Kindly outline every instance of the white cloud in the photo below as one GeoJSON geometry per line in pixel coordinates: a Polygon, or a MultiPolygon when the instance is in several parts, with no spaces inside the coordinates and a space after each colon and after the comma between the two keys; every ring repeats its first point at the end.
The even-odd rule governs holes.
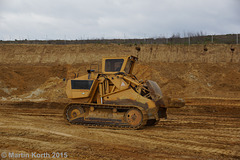
{"type": "Polygon", "coordinates": [[[161,35],[169,36],[173,33],[194,32],[204,31],[204,33],[215,34],[239,33],[240,20],[239,16],[240,12],[238,8],[240,5],[239,0],[187,0],[99,0],[40,0],[0,0],[0,39],[5,39],[9,37],[13,39],[25,38],[36,39],[61,39],[67,38],[68,39],[91,38],[126,38],[153,37],[161,35]]]}

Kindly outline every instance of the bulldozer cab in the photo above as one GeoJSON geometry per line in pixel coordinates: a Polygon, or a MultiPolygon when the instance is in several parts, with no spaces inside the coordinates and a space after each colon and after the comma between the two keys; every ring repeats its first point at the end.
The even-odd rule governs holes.
{"type": "MultiPolygon", "coordinates": [[[[66,91],[68,98],[73,98],[71,99],[78,98],[85,98],[90,97],[93,90],[97,88],[98,83],[102,80],[99,79],[99,73],[94,74],[94,70],[91,69],[91,66],[89,71],[88,69],[88,75],[86,75],[72,79],[68,80],[67,84],[66,88],[67,87],[66,91]]],[[[128,57],[108,58],[103,58],[102,67],[102,74],[108,75],[111,74],[121,73],[126,74],[132,74],[133,69],[135,62],[136,60],[137,62],[137,57],[131,56],[126,56],[128,57]]]]}
{"type": "Polygon", "coordinates": [[[114,74],[120,72],[128,74],[132,74],[132,72],[135,62],[139,58],[132,56],[127,56],[129,57],[125,57],[109,58],[103,58],[102,63],[103,67],[102,68],[102,73],[105,74],[114,74]]]}

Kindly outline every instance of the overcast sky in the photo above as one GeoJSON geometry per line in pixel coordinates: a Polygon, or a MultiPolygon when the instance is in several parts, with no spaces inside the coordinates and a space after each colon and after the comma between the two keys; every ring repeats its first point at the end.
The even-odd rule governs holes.
{"type": "Polygon", "coordinates": [[[0,0],[0,40],[29,39],[81,39],[104,38],[139,38],[158,37],[163,36],[168,37],[174,34],[179,33],[183,36],[190,32],[193,33],[203,32],[205,34],[225,34],[240,33],[240,0],[0,0]]]}

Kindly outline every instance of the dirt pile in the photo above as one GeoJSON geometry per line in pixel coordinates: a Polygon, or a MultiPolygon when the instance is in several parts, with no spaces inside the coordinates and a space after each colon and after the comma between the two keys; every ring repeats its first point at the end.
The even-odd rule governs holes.
{"type": "MultiPolygon", "coordinates": [[[[138,79],[148,80],[149,79],[156,81],[160,86],[164,94],[171,97],[178,97],[182,98],[189,97],[240,97],[240,67],[236,64],[195,64],[191,63],[183,64],[153,63],[151,64],[137,64],[134,73],[138,79]]],[[[60,66],[62,65],[52,66],[16,66],[2,67],[0,68],[3,74],[1,74],[1,83],[0,96],[2,100],[15,101],[31,100],[59,101],[67,101],[65,91],[66,81],[63,81],[64,78],[69,79],[74,78],[75,74],[80,76],[88,73],[85,71],[89,68],[88,64],[72,65],[68,65],[60,66]]]]}
{"type": "MultiPolygon", "coordinates": [[[[41,66],[19,65],[11,65],[7,66],[5,65],[1,65],[0,68],[1,73],[0,76],[0,97],[4,97],[1,99],[5,99],[20,100],[24,96],[27,98],[33,97],[39,95],[43,87],[45,92],[44,95],[47,95],[45,91],[46,91],[50,90],[48,86],[52,86],[52,87],[57,85],[62,88],[64,88],[64,85],[60,86],[59,83],[59,79],[66,77],[67,70],[66,67],[62,66],[41,66]],[[55,78],[55,80],[52,79],[55,78]]],[[[37,97],[40,98],[42,97],[37,97]]]]}
{"type": "Polygon", "coordinates": [[[168,63],[161,64],[151,64],[152,68],[153,68],[152,73],[152,78],[159,83],[164,93],[168,94],[175,97],[181,96],[186,97],[205,96],[228,97],[240,97],[240,80],[239,82],[240,76],[240,66],[237,64],[229,64],[231,63],[225,64],[208,64],[200,63],[202,64],[194,63],[188,63],[182,64],[176,63],[172,64],[168,63]]]}

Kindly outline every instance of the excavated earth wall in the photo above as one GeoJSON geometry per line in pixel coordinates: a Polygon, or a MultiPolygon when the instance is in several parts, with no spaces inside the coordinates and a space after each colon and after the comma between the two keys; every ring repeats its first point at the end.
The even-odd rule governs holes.
{"type": "Polygon", "coordinates": [[[11,96],[11,99],[37,98],[41,98],[53,101],[65,97],[65,85],[62,81],[63,78],[73,78],[75,72],[84,75],[91,64],[101,64],[102,57],[122,56],[131,55],[138,56],[139,62],[134,70],[134,72],[139,79],[151,79],[157,82],[167,96],[184,98],[185,97],[207,96],[222,97],[236,97],[240,96],[240,45],[164,45],[140,45],[96,44],[68,45],[32,45],[0,44],[0,69],[2,74],[0,76],[0,97],[4,98],[11,96]]]}
{"type": "Polygon", "coordinates": [[[32,45],[0,44],[0,63],[3,64],[50,64],[65,64],[86,63],[90,63],[96,61],[100,61],[102,57],[112,56],[127,55],[134,55],[139,57],[140,61],[145,62],[156,62],[179,63],[230,63],[239,63],[240,59],[240,45],[214,44],[210,45],[153,45],[155,44],[149,45],[148,44],[139,46],[133,45],[123,45],[111,44],[107,45],[101,44],[94,44],[72,45],[32,45]]]}

